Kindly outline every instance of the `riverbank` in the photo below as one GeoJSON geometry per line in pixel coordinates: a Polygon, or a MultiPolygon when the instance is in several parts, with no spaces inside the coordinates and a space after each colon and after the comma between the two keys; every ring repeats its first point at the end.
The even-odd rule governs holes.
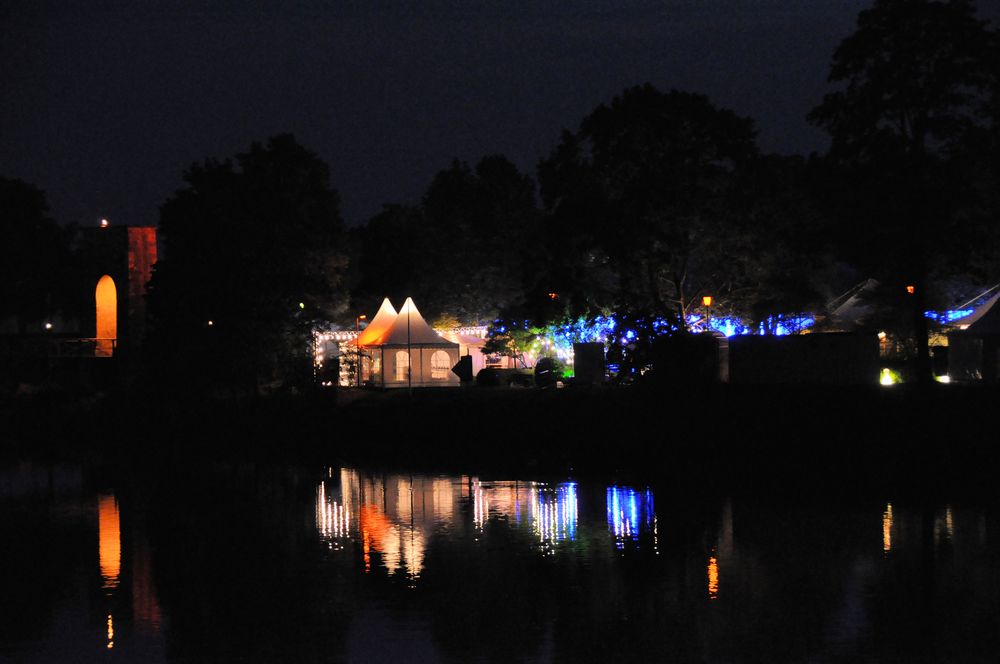
{"type": "Polygon", "coordinates": [[[85,398],[45,395],[10,400],[0,405],[0,425],[6,433],[2,453],[7,459],[23,455],[60,459],[121,459],[157,463],[228,459],[418,468],[431,472],[639,475],[685,486],[725,484],[745,491],[867,491],[879,488],[924,492],[942,489],[989,493],[1000,466],[1000,454],[992,430],[1000,389],[981,386],[944,385],[931,387],[755,386],[716,385],[664,390],[645,387],[555,390],[484,388],[375,392],[351,390],[241,401],[209,401],[131,393],[85,398]]]}

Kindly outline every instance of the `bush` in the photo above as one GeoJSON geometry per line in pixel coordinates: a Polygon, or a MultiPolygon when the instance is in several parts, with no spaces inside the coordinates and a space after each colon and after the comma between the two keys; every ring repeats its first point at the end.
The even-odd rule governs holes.
{"type": "Polygon", "coordinates": [[[496,387],[500,386],[502,382],[500,373],[497,369],[485,368],[480,370],[476,377],[476,385],[483,387],[496,387]]]}
{"type": "Polygon", "coordinates": [[[562,378],[565,368],[562,362],[556,358],[550,357],[542,357],[536,364],[534,372],[535,384],[539,387],[549,387],[554,386],[562,378]]]}

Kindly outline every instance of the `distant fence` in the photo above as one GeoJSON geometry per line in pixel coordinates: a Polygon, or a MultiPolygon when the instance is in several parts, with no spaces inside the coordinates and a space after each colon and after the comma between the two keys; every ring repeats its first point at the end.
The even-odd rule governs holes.
{"type": "Polygon", "coordinates": [[[12,336],[0,336],[0,356],[9,360],[21,358],[50,358],[107,357],[114,356],[118,348],[117,338],[77,338],[45,336],[47,335],[12,336]]]}
{"type": "Polygon", "coordinates": [[[729,368],[731,383],[876,384],[879,377],[879,342],[875,334],[835,333],[815,333],[811,334],[783,336],[742,336],[729,339],[729,368]]]}

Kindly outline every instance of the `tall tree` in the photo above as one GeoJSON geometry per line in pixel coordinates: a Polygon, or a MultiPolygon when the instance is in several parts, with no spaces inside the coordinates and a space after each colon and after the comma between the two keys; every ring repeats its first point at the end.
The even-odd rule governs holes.
{"type": "Polygon", "coordinates": [[[576,134],[567,133],[552,155],[538,166],[543,202],[551,217],[553,264],[563,273],[552,280],[566,296],[570,308],[578,310],[610,306],[623,313],[671,316],[679,329],[685,329],[685,319],[700,293],[713,290],[724,282],[727,265],[717,248],[733,215],[732,203],[737,172],[757,154],[752,120],[715,107],[702,95],[673,91],[662,93],[649,84],[629,89],[585,118],[576,134]]]}
{"type": "Polygon", "coordinates": [[[383,295],[399,299],[412,295],[425,313],[433,319],[477,323],[488,322],[521,300],[526,272],[534,259],[538,234],[534,182],[502,155],[481,158],[474,169],[457,160],[434,177],[419,206],[392,206],[373,218],[362,232],[361,279],[355,292],[355,300],[374,307],[383,295]]]}
{"type": "Polygon", "coordinates": [[[65,305],[65,278],[69,269],[71,231],[61,227],[49,217],[44,193],[34,186],[17,179],[0,178],[0,231],[4,240],[0,243],[0,319],[14,317],[19,334],[33,329],[41,330],[41,323],[65,305]]]}
{"type": "Polygon", "coordinates": [[[830,158],[843,169],[848,214],[858,221],[844,229],[853,258],[885,283],[914,287],[911,312],[918,355],[918,373],[924,381],[930,379],[927,321],[924,314],[930,280],[946,246],[941,240],[959,239],[951,247],[968,247],[969,235],[951,223],[965,183],[955,181],[950,166],[955,154],[975,124],[990,65],[986,57],[990,38],[984,22],[976,19],[973,4],[965,0],[877,0],[873,8],[859,14],[856,31],[842,42],[834,54],[829,79],[842,88],[828,95],[810,115],[811,120],[831,133],[830,158]]]}
{"type": "Polygon", "coordinates": [[[157,264],[149,290],[151,322],[151,349],[165,367],[195,373],[207,369],[211,383],[233,382],[255,394],[260,382],[301,382],[309,375],[311,330],[317,320],[332,318],[345,303],[339,287],[345,264],[342,254],[342,224],[338,209],[338,195],[329,185],[328,166],[286,134],[252,146],[249,151],[224,162],[209,160],[185,173],[186,187],[178,191],[162,208],[160,225],[166,257],[157,264]]]}

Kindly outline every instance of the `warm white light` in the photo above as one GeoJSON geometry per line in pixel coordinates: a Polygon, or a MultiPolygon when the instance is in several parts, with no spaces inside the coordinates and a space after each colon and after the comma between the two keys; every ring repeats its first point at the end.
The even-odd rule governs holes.
{"type": "Polygon", "coordinates": [[[100,227],[102,228],[106,228],[109,226],[109,222],[107,218],[102,218],[100,221],[100,227]]]}
{"type": "Polygon", "coordinates": [[[936,380],[941,383],[947,384],[950,383],[950,376],[948,375],[942,375],[940,376],[936,376],[936,380]]]}
{"type": "Polygon", "coordinates": [[[47,322],[43,325],[46,330],[50,330],[53,328],[53,324],[51,322],[47,322]]]}
{"type": "Polygon", "coordinates": [[[880,340],[884,340],[886,337],[886,332],[882,331],[880,331],[877,336],[880,340]]]}
{"type": "Polygon", "coordinates": [[[889,386],[894,385],[895,381],[890,370],[887,368],[883,368],[880,375],[880,384],[884,386],[889,386]]]}
{"type": "Polygon", "coordinates": [[[214,321],[212,320],[208,320],[207,323],[207,325],[211,327],[212,326],[214,325],[214,321]]]}

